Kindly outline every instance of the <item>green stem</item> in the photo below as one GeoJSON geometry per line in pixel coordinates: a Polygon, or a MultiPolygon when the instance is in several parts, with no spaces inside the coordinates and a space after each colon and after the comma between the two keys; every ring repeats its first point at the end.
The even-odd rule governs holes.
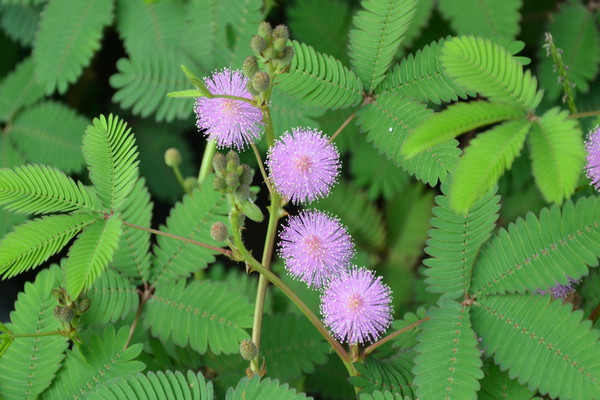
{"type": "Polygon", "coordinates": [[[377,348],[382,345],[390,341],[403,333],[408,331],[426,321],[430,319],[428,316],[407,326],[385,337],[364,349],[362,354],[362,358],[366,357],[370,354],[377,348]]]}
{"type": "Polygon", "coordinates": [[[271,196],[273,195],[273,191],[272,189],[267,175],[258,149],[254,143],[251,143],[251,146],[255,155],[261,174],[271,196]]]}
{"type": "Polygon", "coordinates": [[[215,140],[209,140],[206,145],[203,156],[200,169],[199,171],[198,182],[201,183],[205,180],[210,173],[212,169],[212,160],[214,155],[216,151],[217,145],[215,140]]]}
{"type": "Polygon", "coordinates": [[[48,332],[31,333],[27,334],[18,334],[12,333],[12,337],[15,338],[31,338],[35,337],[54,336],[66,336],[67,334],[66,332],[62,331],[52,331],[48,332]]]}
{"type": "Polygon", "coordinates": [[[236,100],[243,101],[252,105],[256,107],[257,105],[255,100],[237,96],[221,94],[213,94],[211,98],[226,98],[236,100]]]}
{"type": "Polygon", "coordinates": [[[180,169],[178,165],[174,165],[172,168],[176,177],[176,178],[181,186],[188,195],[191,195],[191,192],[187,190],[186,185],[185,185],[183,176],[180,169]]]}
{"type": "Polygon", "coordinates": [[[125,344],[124,343],[123,351],[126,350],[129,345],[143,311],[146,301],[151,297],[153,288],[149,287],[148,285],[144,285],[144,292],[142,293],[141,300],[139,304],[138,309],[135,316],[133,321],[130,327],[130,330],[128,338],[125,344]]]}
{"type": "Polygon", "coordinates": [[[331,137],[328,142],[328,143],[332,143],[348,124],[355,118],[356,114],[354,113],[352,113],[341,125],[331,137]]]}

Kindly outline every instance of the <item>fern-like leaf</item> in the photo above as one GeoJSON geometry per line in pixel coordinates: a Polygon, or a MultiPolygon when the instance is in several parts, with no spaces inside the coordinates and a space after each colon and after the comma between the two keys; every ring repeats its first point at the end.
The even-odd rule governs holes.
{"type": "Polygon", "coordinates": [[[524,145],[527,133],[530,131],[531,123],[525,119],[521,119],[502,123],[479,135],[469,143],[454,173],[452,185],[450,191],[450,203],[452,208],[460,212],[466,212],[476,200],[491,189],[498,181],[504,171],[510,168],[514,160],[520,153],[524,145]]]}
{"type": "Polygon", "coordinates": [[[42,4],[25,4],[15,5],[9,4],[6,0],[3,5],[2,13],[0,13],[0,26],[5,34],[14,41],[18,42],[24,47],[31,47],[34,41],[37,28],[42,8],[42,4]]]}
{"type": "Polygon", "coordinates": [[[526,114],[523,109],[510,104],[494,103],[483,101],[465,102],[453,104],[443,111],[434,114],[418,125],[405,141],[402,148],[402,154],[410,158],[431,147],[454,138],[464,133],[480,127],[496,123],[502,121],[522,117],[526,114]]]}
{"type": "MultiPolygon", "coordinates": [[[[0,358],[0,397],[6,400],[12,400],[37,399],[40,393],[49,386],[59,369],[68,345],[68,340],[65,336],[53,335],[54,336],[22,337],[14,339],[7,351],[0,358]]],[[[58,302],[52,294],[52,289],[58,287],[62,278],[60,269],[55,265],[38,273],[34,283],[26,283],[24,293],[20,294],[15,305],[15,311],[11,313],[11,323],[5,325],[16,334],[31,334],[55,331],[61,328],[61,324],[55,317],[53,311],[58,302]]]]}
{"type": "Polygon", "coordinates": [[[201,373],[194,374],[191,370],[187,372],[187,376],[178,371],[173,372],[169,371],[159,373],[150,372],[143,374],[139,373],[135,375],[130,375],[126,377],[119,377],[103,384],[97,385],[94,390],[86,395],[86,399],[91,400],[127,400],[136,398],[159,399],[196,400],[214,400],[212,384],[206,381],[201,373]]]}
{"type": "Polygon", "coordinates": [[[61,93],[65,93],[69,84],[77,80],[85,67],[89,64],[95,51],[99,48],[103,29],[112,21],[113,11],[113,0],[92,0],[83,2],[78,0],[54,0],[47,3],[43,12],[34,44],[33,57],[35,64],[35,74],[39,82],[43,84],[47,93],[57,90],[61,93]],[[69,14],[69,18],[64,17],[69,14]]]}
{"type": "Polygon", "coordinates": [[[367,131],[367,140],[389,159],[418,179],[432,186],[436,185],[438,181],[445,182],[449,171],[453,170],[458,161],[461,151],[457,148],[458,142],[454,140],[445,142],[431,148],[410,160],[402,156],[400,151],[404,141],[412,133],[416,127],[433,112],[422,104],[396,95],[391,92],[378,97],[371,103],[357,111],[358,121],[362,131],[367,131]]]}
{"type": "Polygon", "coordinates": [[[67,352],[67,357],[57,377],[47,391],[41,396],[41,400],[82,399],[95,390],[96,386],[109,382],[115,378],[138,373],[146,367],[142,362],[134,360],[142,350],[142,344],[128,344],[129,326],[121,327],[116,333],[113,325],[108,325],[104,330],[102,337],[92,333],[84,332],[81,345],[75,347],[67,352]]]}
{"type": "Polygon", "coordinates": [[[101,220],[87,227],[77,238],[69,250],[68,257],[65,264],[65,285],[67,292],[73,299],[77,298],[83,290],[89,288],[111,261],[113,254],[119,243],[119,239],[122,232],[122,224],[117,215],[114,215],[105,220],[101,220]]]}
{"type": "MultiPolygon", "coordinates": [[[[424,260],[424,264],[429,267],[423,271],[426,276],[427,290],[434,293],[442,293],[441,297],[454,300],[465,297],[468,291],[474,262],[482,245],[488,240],[498,217],[499,204],[500,197],[490,192],[472,206],[467,213],[458,214],[451,209],[448,197],[444,196],[437,196],[435,200],[438,206],[433,209],[435,217],[430,221],[434,229],[429,231],[430,238],[427,242],[428,247],[424,251],[432,257],[424,260]]],[[[442,186],[442,192],[447,193],[447,186],[442,186]]]]}
{"type": "Polygon", "coordinates": [[[385,74],[391,63],[394,56],[415,13],[416,0],[363,0],[361,4],[363,9],[357,11],[353,19],[354,28],[350,30],[348,50],[352,67],[363,83],[368,92],[372,92],[383,79],[385,74]]]}
{"type": "Polygon", "coordinates": [[[414,375],[412,372],[414,365],[414,360],[416,353],[411,349],[401,351],[391,357],[385,359],[375,360],[371,358],[367,359],[364,364],[358,363],[353,364],[360,375],[349,378],[350,383],[356,387],[360,387],[364,393],[372,393],[376,391],[391,391],[397,399],[403,399],[404,397],[415,398],[415,388],[413,384],[414,375]]]}
{"type": "Polygon", "coordinates": [[[529,71],[523,72],[523,66],[506,49],[489,40],[470,36],[463,36],[447,40],[442,49],[441,61],[447,73],[459,84],[486,97],[493,102],[505,102],[521,107],[526,110],[534,110],[540,102],[542,97],[542,92],[537,92],[537,81],[529,71]]]}
{"type": "Polygon", "coordinates": [[[494,0],[463,0],[459,1],[447,0],[439,0],[439,8],[443,15],[450,20],[450,24],[455,31],[460,34],[465,34],[480,35],[490,37],[504,37],[512,39],[518,34],[520,29],[519,22],[521,16],[518,9],[522,7],[522,0],[507,0],[499,2],[494,0]]]}
{"type": "MultiPolygon", "coordinates": [[[[194,191],[191,196],[186,195],[172,210],[170,215],[167,219],[167,226],[160,229],[165,232],[216,246],[222,244],[213,240],[210,235],[209,229],[212,224],[219,221],[227,224],[227,215],[228,211],[226,197],[214,190],[210,179],[205,181],[199,189],[194,191]]],[[[150,281],[156,286],[187,276],[214,261],[216,252],[197,245],[188,243],[180,240],[159,236],[154,251],[155,256],[150,281]]]]}
{"type": "Polygon", "coordinates": [[[16,117],[7,132],[18,148],[25,156],[29,162],[51,165],[60,169],[66,173],[80,172],[84,165],[84,159],[81,149],[82,135],[88,123],[86,119],[67,107],[57,102],[47,101],[38,104],[25,110],[16,117]]]}
{"type": "Polygon", "coordinates": [[[282,91],[276,86],[272,93],[272,98],[271,112],[274,131],[278,134],[284,132],[292,127],[305,126],[309,126],[315,129],[320,129],[319,124],[315,118],[320,117],[324,114],[324,110],[306,106],[302,101],[282,91]]]}
{"type": "Polygon", "coordinates": [[[551,296],[535,296],[504,295],[500,296],[483,296],[477,299],[471,311],[473,328],[482,339],[482,345],[488,355],[493,355],[496,363],[504,370],[508,369],[510,378],[518,377],[520,382],[526,381],[530,390],[538,390],[552,398],[571,399],[589,399],[600,398],[600,367],[596,355],[600,353],[599,331],[591,329],[591,320],[582,321],[583,315],[581,311],[572,312],[571,305],[564,305],[558,301],[551,301],[551,296]]]}
{"type": "Polygon", "coordinates": [[[331,56],[325,55],[315,51],[312,47],[296,41],[291,41],[295,54],[288,72],[280,77],[278,88],[291,95],[300,97],[306,105],[313,107],[321,107],[331,109],[350,107],[359,103],[362,99],[363,86],[358,77],[352,72],[331,56]]]}
{"type": "Polygon", "coordinates": [[[575,190],[585,162],[585,152],[581,132],[575,119],[569,119],[566,111],[561,112],[558,108],[551,108],[534,124],[529,140],[532,162],[533,174],[538,187],[547,201],[560,203],[571,196],[575,190]]]}
{"type": "Polygon", "coordinates": [[[137,308],[139,303],[139,296],[136,288],[130,281],[111,269],[107,269],[93,283],[86,293],[91,303],[89,310],[83,315],[82,319],[85,324],[100,326],[106,326],[113,323],[119,319],[125,317],[137,308]]]}
{"type": "Polygon", "coordinates": [[[545,289],[553,286],[557,283],[567,284],[568,278],[577,279],[588,274],[588,266],[597,267],[600,254],[600,199],[596,197],[579,199],[575,205],[570,201],[566,202],[561,211],[557,206],[542,210],[538,219],[532,213],[528,214],[525,220],[520,218],[513,224],[509,225],[508,230],[501,229],[496,236],[483,248],[474,268],[471,290],[477,297],[483,294],[496,294],[534,292],[539,288],[545,289]]]}
{"type": "Polygon", "coordinates": [[[407,396],[403,398],[395,396],[392,392],[388,391],[383,392],[378,390],[371,393],[362,393],[364,392],[359,393],[359,397],[357,398],[360,400],[388,400],[407,399],[411,399],[411,398],[407,396]]]}
{"type": "Polygon", "coordinates": [[[230,388],[226,394],[226,400],[258,400],[267,399],[290,400],[298,400],[307,399],[307,396],[303,393],[297,393],[296,389],[290,388],[288,384],[281,384],[276,380],[271,380],[270,378],[260,379],[258,375],[256,375],[250,379],[246,377],[241,379],[235,388],[230,388]]]}
{"type": "Polygon", "coordinates": [[[498,400],[502,399],[521,400],[531,400],[535,394],[526,387],[522,385],[515,379],[510,379],[507,372],[501,371],[499,367],[491,362],[489,362],[484,364],[484,378],[480,381],[481,389],[478,393],[478,400],[498,400]]]}
{"type": "Polygon", "coordinates": [[[455,101],[459,98],[466,99],[469,93],[455,82],[443,69],[439,57],[445,41],[442,39],[437,42],[433,42],[419,50],[414,55],[410,54],[405,58],[388,73],[382,83],[377,87],[376,94],[380,95],[391,92],[423,102],[441,103],[455,101]]]}
{"type": "Polygon", "coordinates": [[[419,353],[416,357],[413,371],[415,375],[414,383],[417,387],[416,393],[419,398],[424,400],[431,399],[477,399],[477,392],[480,387],[478,380],[483,377],[481,355],[477,345],[478,343],[471,325],[468,308],[454,301],[447,300],[439,302],[439,308],[432,308],[428,313],[430,319],[422,323],[419,343],[414,349],[419,353]]]}
{"type": "Polygon", "coordinates": [[[183,346],[189,344],[192,348],[200,353],[205,353],[209,347],[214,354],[239,352],[239,342],[249,337],[244,328],[252,327],[252,316],[253,308],[244,297],[228,290],[226,284],[207,281],[195,281],[186,287],[184,281],[180,280],[175,284],[157,286],[155,294],[147,303],[147,315],[144,321],[146,328],[150,327],[153,335],[164,341],[170,338],[176,345],[183,346]]]}
{"type": "Polygon", "coordinates": [[[207,73],[218,67],[217,56],[218,48],[227,48],[227,41],[225,24],[223,20],[225,14],[222,10],[223,2],[218,0],[199,0],[187,2],[184,6],[184,35],[187,39],[184,44],[188,54],[194,55],[195,59],[202,67],[202,72],[207,73]]]}
{"type": "Polygon", "coordinates": [[[98,218],[93,215],[83,213],[71,215],[51,215],[24,222],[0,240],[0,273],[3,279],[9,278],[36,267],[58,252],[76,235],[86,226],[93,223],[98,218]]]}
{"type": "Polygon", "coordinates": [[[96,194],[91,188],[85,186],[81,183],[75,181],[59,170],[51,167],[34,164],[30,164],[9,169],[0,169],[0,205],[4,205],[5,209],[19,213],[36,214],[43,214],[56,212],[81,211],[98,211],[100,207],[96,194]]]}
{"type": "Polygon", "coordinates": [[[32,104],[44,97],[44,89],[35,79],[31,79],[34,69],[34,63],[31,57],[18,64],[12,72],[3,78],[0,84],[0,121],[6,122],[12,120],[18,111],[22,108],[32,104]]]}
{"type": "Polygon", "coordinates": [[[117,117],[110,114],[107,119],[103,115],[93,120],[93,125],[88,126],[84,136],[82,150],[88,166],[90,178],[103,205],[112,210],[121,210],[123,203],[132,190],[138,176],[138,170],[137,149],[133,135],[125,122],[117,117]]]}

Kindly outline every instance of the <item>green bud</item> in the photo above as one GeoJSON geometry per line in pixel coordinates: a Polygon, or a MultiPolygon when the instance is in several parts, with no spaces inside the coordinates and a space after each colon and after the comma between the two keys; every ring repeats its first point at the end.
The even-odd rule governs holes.
{"type": "Polygon", "coordinates": [[[257,71],[252,78],[252,86],[256,91],[260,92],[264,92],[269,88],[270,80],[269,76],[267,73],[262,71],[257,71]]]}
{"type": "Polygon", "coordinates": [[[260,209],[256,204],[248,200],[240,203],[240,207],[244,215],[245,215],[250,219],[256,222],[263,222],[264,217],[260,209]]]}
{"type": "Polygon", "coordinates": [[[251,78],[258,70],[258,62],[256,58],[252,56],[248,56],[244,61],[242,68],[242,70],[244,74],[247,78],[251,78]]]}
{"type": "Polygon", "coordinates": [[[213,181],[213,186],[216,191],[221,192],[226,192],[227,190],[227,185],[224,177],[220,176],[216,176],[213,181]]]}
{"type": "Polygon", "coordinates": [[[216,222],[211,225],[210,232],[210,234],[213,240],[220,242],[224,242],[227,239],[228,235],[228,229],[226,225],[222,222],[216,222]]]}
{"type": "Polygon", "coordinates": [[[227,168],[228,171],[232,171],[235,170],[240,163],[240,159],[238,153],[232,150],[230,150],[227,154],[226,156],[227,168]],[[234,169],[229,169],[229,168],[233,168],[234,169]]]}
{"type": "Polygon", "coordinates": [[[235,190],[239,184],[239,179],[238,175],[234,172],[228,172],[225,178],[225,181],[228,188],[232,190],[235,190]]]}
{"type": "Polygon", "coordinates": [[[197,178],[193,176],[189,176],[184,179],[184,184],[183,182],[184,190],[187,192],[191,192],[195,189],[199,187],[199,183],[197,178]]]}
{"type": "Polygon", "coordinates": [[[165,163],[165,164],[170,167],[174,167],[180,165],[182,158],[180,153],[178,149],[174,148],[170,148],[165,151],[164,157],[165,163]]]}
{"type": "Polygon", "coordinates": [[[285,47],[282,54],[280,58],[280,63],[284,66],[286,67],[290,65],[295,53],[293,47],[289,46],[288,46],[286,47],[285,47]]]}
{"type": "Polygon", "coordinates": [[[213,168],[217,174],[218,175],[224,175],[226,170],[226,159],[225,155],[219,152],[216,152],[213,156],[212,162],[213,168]]]}
{"type": "Polygon", "coordinates": [[[269,22],[265,21],[261,22],[258,28],[258,35],[266,39],[266,38],[270,36],[273,32],[272,28],[269,22]]]}
{"type": "Polygon", "coordinates": [[[250,190],[249,185],[245,184],[240,184],[236,189],[234,193],[236,200],[240,203],[245,202],[243,201],[248,201],[250,194],[250,190]]]}
{"type": "Polygon", "coordinates": [[[240,183],[250,185],[252,182],[254,174],[254,171],[249,165],[245,164],[240,165],[243,169],[242,173],[240,177],[240,183]]]}
{"type": "Polygon", "coordinates": [[[282,24],[276,27],[273,31],[273,37],[276,38],[282,38],[286,40],[289,39],[289,30],[287,26],[282,24]]]}
{"type": "Polygon", "coordinates": [[[274,40],[273,45],[274,49],[279,53],[283,52],[287,44],[287,39],[282,38],[278,38],[274,40]]]}
{"type": "Polygon", "coordinates": [[[254,35],[251,40],[250,42],[250,46],[253,52],[257,55],[261,55],[263,51],[267,48],[267,44],[265,38],[262,38],[264,37],[258,35],[254,35]]]}
{"type": "Polygon", "coordinates": [[[90,308],[91,304],[91,302],[89,298],[84,298],[79,301],[79,303],[77,309],[79,313],[84,313],[90,308]]]}
{"type": "Polygon", "coordinates": [[[269,59],[273,59],[277,57],[277,53],[273,47],[268,47],[267,49],[263,51],[262,55],[266,58],[269,59]]]}
{"type": "Polygon", "coordinates": [[[255,97],[259,95],[260,93],[255,90],[254,89],[250,80],[246,82],[246,88],[251,95],[255,97]]]}
{"type": "Polygon", "coordinates": [[[68,324],[73,320],[74,314],[73,310],[69,307],[56,306],[53,311],[55,316],[58,320],[64,324],[68,324]]]}
{"type": "Polygon", "coordinates": [[[250,361],[257,357],[258,353],[258,350],[255,344],[250,340],[243,340],[240,344],[240,353],[243,358],[248,361],[250,361]]]}

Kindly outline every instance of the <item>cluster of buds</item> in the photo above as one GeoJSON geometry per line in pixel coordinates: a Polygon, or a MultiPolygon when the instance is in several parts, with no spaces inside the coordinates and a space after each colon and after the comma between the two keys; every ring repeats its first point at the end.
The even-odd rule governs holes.
{"type": "Polygon", "coordinates": [[[55,307],[53,311],[55,318],[65,325],[72,325],[73,322],[76,321],[90,308],[91,302],[88,297],[81,297],[74,301],[71,300],[64,289],[63,287],[59,289],[54,289],[53,294],[59,304],[55,307]]]}

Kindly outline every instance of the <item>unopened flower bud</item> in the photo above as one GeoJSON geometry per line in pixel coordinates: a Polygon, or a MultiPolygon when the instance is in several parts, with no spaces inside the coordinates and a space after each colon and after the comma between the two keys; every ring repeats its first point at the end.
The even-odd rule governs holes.
{"type": "Polygon", "coordinates": [[[289,46],[288,46],[286,47],[285,47],[282,54],[280,58],[280,62],[282,65],[286,67],[290,65],[295,53],[293,47],[289,46]]]}
{"type": "Polygon", "coordinates": [[[265,21],[261,22],[258,28],[258,35],[266,39],[269,35],[270,36],[273,32],[272,28],[269,22],[265,21]]]}
{"type": "Polygon", "coordinates": [[[89,298],[84,298],[80,300],[78,306],[78,312],[80,313],[84,313],[90,308],[91,304],[91,302],[89,298]]]}
{"type": "Polygon", "coordinates": [[[226,192],[227,188],[227,185],[224,177],[220,176],[216,176],[213,181],[213,186],[216,191],[221,192],[226,192]]]}
{"type": "Polygon", "coordinates": [[[184,184],[183,182],[184,190],[187,192],[191,192],[195,189],[199,187],[199,183],[197,178],[193,176],[189,176],[184,179],[184,184]]]}
{"type": "Polygon", "coordinates": [[[243,358],[248,361],[250,361],[257,357],[258,353],[258,350],[255,344],[250,340],[243,340],[240,344],[240,353],[243,358]]]}
{"type": "Polygon", "coordinates": [[[232,150],[227,153],[226,157],[227,169],[228,171],[232,171],[235,170],[240,163],[240,159],[238,153],[232,150]]]}
{"type": "Polygon", "coordinates": [[[69,307],[56,306],[53,311],[55,316],[58,320],[64,324],[69,324],[73,319],[74,315],[73,310],[69,307]]]}
{"type": "Polygon", "coordinates": [[[165,152],[164,156],[165,164],[170,167],[174,167],[179,165],[181,163],[182,159],[181,155],[178,149],[174,148],[170,148],[165,151],[165,152]]]}
{"type": "Polygon", "coordinates": [[[264,37],[258,35],[254,35],[251,40],[250,42],[250,46],[252,50],[255,54],[259,55],[267,48],[267,44],[265,38],[262,38],[264,37]]]}
{"type": "Polygon", "coordinates": [[[273,31],[273,37],[276,38],[282,38],[286,40],[289,39],[289,30],[287,26],[282,24],[276,27],[273,31]]]}
{"type": "Polygon", "coordinates": [[[254,174],[254,170],[249,166],[246,164],[242,164],[243,171],[240,177],[240,183],[250,185],[252,182],[254,174]]]}
{"type": "Polygon", "coordinates": [[[285,48],[287,44],[287,39],[282,38],[278,38],[274,40],[273,45],[274,49],[278,52],[281,53],[285,48]]]}
{"type": "Polygon", "coordinates": [[[216,222],[211,225],[210,232],[210,234],[213,240],[220,242],[224,242],[227,239],[228,235],[228,229],[226,225],[222,222],[216,222]]]}
{"type": "Polygon", "coordinates": [[[256,91],[260,92],[264,92],[269,88],[270,80],[269,75],[266,73],[262,71],[257,71],[252,78],[252,86],[256,91]]]}
{"type": "Polygon", "coordinates": [[[232,190],[236,189],[239,184],[239,179],[238,175],[234,172],[228,172],[225,178],[226,186],[232,190]]]}
{"type": "Polygon", "coordinates": [[[240,184],[236,189],[234,194],[236,199],[240,202],[248,201],[250,194],[250,189],[249,185],[245,184],[240,184]]]}
{"type": "Polygon", "coordinates": [[[216,152],[213,156],[212,162],[213,168],[218,175],[222,175],[225,174],[226,168],[226,159],[225,155],[219,152],[216,152]]]}
{"type": "Polygon", "coordinates": [[[258,70],[258,62],[255,56],[248,56],[244,61],[242,68],[242,70],[245,76],[250,79],[258,70]]]}

